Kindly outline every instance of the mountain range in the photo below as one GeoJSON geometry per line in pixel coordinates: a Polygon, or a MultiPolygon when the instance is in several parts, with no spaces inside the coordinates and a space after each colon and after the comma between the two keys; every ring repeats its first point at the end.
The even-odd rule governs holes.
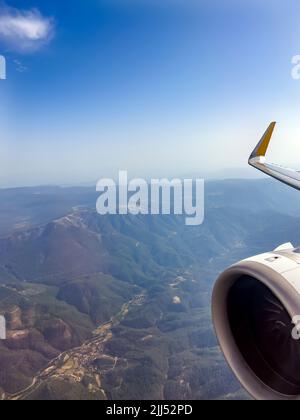
{"type": "Polygon", "coordinates": [[[210,298],[213,283],[222,270],[239,259],[269,250],[285,242],[299,243],[300,231],[300,195],[285,187],[268,180],[227,180],[207,182],[206,186],[205,221],[201,227],[186,227],[182,216],[100,216],[95,212],[96,192],[91,188],[70,188],[46,187],[0,190],[0,311],[7,319],[8,339],[0,342],[0,395],[5,399],[229,399],[248,398],[230,372],[221,354],[211,325],[210,298]]]}

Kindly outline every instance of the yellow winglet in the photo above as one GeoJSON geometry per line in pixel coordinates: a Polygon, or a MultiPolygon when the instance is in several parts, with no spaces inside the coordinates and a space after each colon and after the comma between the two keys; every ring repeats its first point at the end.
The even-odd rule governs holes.
{"type": "Polygon", "coordinates": [[[250,160],[257,157],[265,156],[271,140],[276,124],[276,122],[272,122],[269,126],[262,138],[256,147],[253,151],[250,157],[250,160]]]}

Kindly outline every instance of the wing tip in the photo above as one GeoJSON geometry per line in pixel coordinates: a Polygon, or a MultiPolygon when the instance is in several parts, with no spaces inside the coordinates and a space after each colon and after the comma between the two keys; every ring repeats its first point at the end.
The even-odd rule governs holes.
{"type": "Polygon", "coordinates": [[[253,151],[249,159],[249,164],[252,159],[260,157],[265,157],[276,125],[277,123],[274,121],[270,123],[270,124],[259,143],[253,151]]]}

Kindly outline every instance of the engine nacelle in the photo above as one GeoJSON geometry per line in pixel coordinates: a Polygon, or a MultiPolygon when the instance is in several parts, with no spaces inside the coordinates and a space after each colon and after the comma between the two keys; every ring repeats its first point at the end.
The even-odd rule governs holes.
{"type": "Polygon", "coordinates": [[[285,244],[273,251],[241,261],[224,272],[219,278],[214,288],[212,304],[213,321],[220,346],[228,363],[236,376],[243,386],[254,398],[262,400],[296,400],[300,399],[300,273],[300,249],[296,249],[290,244],[285,244]]]}

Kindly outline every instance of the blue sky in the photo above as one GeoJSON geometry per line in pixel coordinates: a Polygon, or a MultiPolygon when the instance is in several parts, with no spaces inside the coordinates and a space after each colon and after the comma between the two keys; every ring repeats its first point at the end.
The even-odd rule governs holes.
{"type": "Polygon", "coordinates": [[[101,177],[116,176],[120,169],[127,169],[132,176],[176,176],[189,173],[213,171],[230,167],[245,168],[249,153],[270,121],[275,119],[280,123],[272,146],[271,157],[285,164],[300,164],[300,82],[291,79],[292,57],[300,52],[300,5],[298,1],[256,0],[100,0],[8,0],[5,4],[0,2],[0,53],[7,58],[7,80],[0,82],[0,185],[23,185],[53,183],[79,183],[93,181],[101,177]]]}

